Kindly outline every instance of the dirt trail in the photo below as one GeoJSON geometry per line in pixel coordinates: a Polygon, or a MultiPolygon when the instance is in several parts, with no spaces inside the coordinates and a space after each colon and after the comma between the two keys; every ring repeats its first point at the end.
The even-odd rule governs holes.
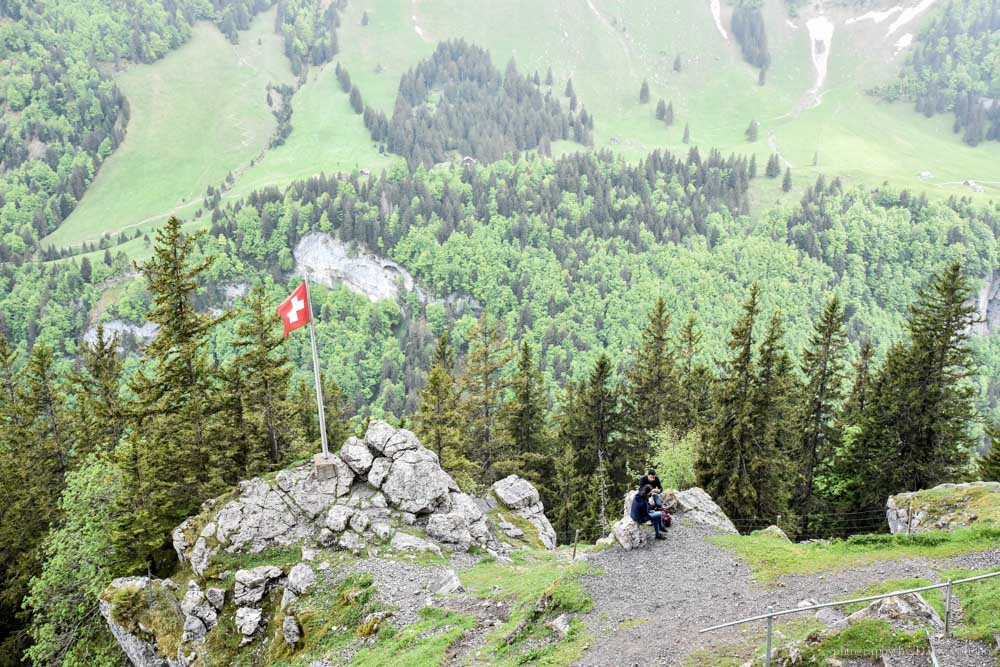
{"type": "Polygon", "coordinates": [[[853,592],[862,587],[886,580],[915,577],[938,580],[934,566],[957,567],[972,565],[983,568],[1000,561],[1000,548],[974,555],[935,562],[927,559],[887,562],[818,575],[787,577],[769,588],[757,584],[749,567],[737,560],[733,554],[704,540],[714,532],[703,526],[680,523],[668,533],[668,539],[629,553],[617,547],[593,555],[592,562],[601,573],[585,577],[583,584],[594,601],[594,609],[584,618],[589,634],[598,639],[579,664],[594,667],[629,665],[680,665],[685,657],[696,649],[740,642],[747,626],[699,635],[699,629],[764,612],[770,604],[778,609],[794,607],[801,601],[810,598],[825,602],[853,592]]]}

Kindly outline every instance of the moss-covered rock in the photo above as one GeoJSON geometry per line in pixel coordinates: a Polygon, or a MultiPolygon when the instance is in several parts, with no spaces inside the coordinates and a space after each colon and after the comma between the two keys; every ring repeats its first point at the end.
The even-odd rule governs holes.
{"type": "Polygon", "coordinates": [[[993,525],[1000,524],[1000,482],[973,482],[961,484],[943,484],[931,489],[893,495],[887,501],[886,512],[890,533],[921,532],[935,530],[946,530],[980,524],[993,525]]]}

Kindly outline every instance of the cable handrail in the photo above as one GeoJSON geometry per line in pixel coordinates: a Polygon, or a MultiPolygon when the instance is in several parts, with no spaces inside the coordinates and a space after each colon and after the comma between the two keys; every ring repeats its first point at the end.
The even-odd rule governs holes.
{"type": "Polygon", "coordinates": [[[951,591],[953,586],[974,582],[1000,576],[1000,571],[964,578],[926,586],[894,591],[887,593],[850,599],[846,600],[811,605],[778,611],[769,611],[768,613],[721,624],[700,630],[699,634],[705,633],[751,622],[766,620],[768,625],[767,644],[765,659],[765,665],[770,665],[771,643],[774,619],[792,614],[871,601],[943,588],[947,589],[945,608],[945,636],[949,636],[950,624],[950,611],[951,591]]]}

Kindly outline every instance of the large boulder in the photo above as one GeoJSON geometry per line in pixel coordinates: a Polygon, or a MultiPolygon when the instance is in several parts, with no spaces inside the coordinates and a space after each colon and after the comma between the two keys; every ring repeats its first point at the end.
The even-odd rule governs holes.
{"type": "Polygon", "coordinates": [[[898,494],[888,498],[886,505],[886,518],[891,533],[920,532],[935,530],[948,530],[959,527],[965,527],[986,521],[1000,522],[1000,482],[973,482],[960,484],[942,484],[931,489],[898,494]]]}
{"type": "Polygon", "coordinates": [[[238,570],[235,575],[235,581],[233,599],[237,606],[255,606],[260,602],[274,581],[283,576],[280,568],[269,565],[263,565],[250,569],[238,570]]]}
{"type": "Polygon", "coordinates": [[[429,514],[441,509],[449,510],[449,491],[459,489],[454,481],[440,466],[436,454],[425,448],[419,447],[404,450],[394,459],[388,474],[381,488],[389,502],[395,508],[416,514],[429,514]]]}
{"type": "Polygon", "coordinates": [[[664,504],[670,503],[675,505],[675,511],[683,513],[686,518],[692,521],[713,527],[723,532],[737,534],[737,530],[731,521],[717,504],[713,500],[710,495],[700,488],[694,487],[686,490],[674,492],[668,491],[664,493],[664,504]]]}
{"type": "Polygon", "coordinates": [[[99,601],[99,611],[107,623],[111,632],[127,657],[135,667],[173,667],[179,664],[177,661],[163,657],[160,652],[154,636],[150,641],[148,633],[142,631],[137,618],[133,628],[126,627],[115,620],[111,600],[115,591],[126,588],[132,590],[147,590],[155,583],[147,577],[127,577],[114,580],[99,601]]]}
{"type": "Polygon", "coordinates": [[[544,512],[544,507],[539,498],[539,493],[531,483],[515,475],[511,475],[493,484],[492,491],[501,504],[518,516],[524,518],[534,527],[539,541],[545,549],[555,549],[557,542],[557,537],[555,531],[544,512]]]}
{"type": "Polygon", "coordinates": [[[345,442],[340,451],[340,457],[357,475],[362,477],[367,475],[374,459],[373,455],[367,446],[356,438],[352,436],[345,442]]]}
{"type": "Polygon", "coordinates": [[[612,532],[614,536],[625,550],[629,551],[644,546],[649,543],[649,533],[645,531],[634,521],[628,517],[623,517],[612,526],[612,532]]]}

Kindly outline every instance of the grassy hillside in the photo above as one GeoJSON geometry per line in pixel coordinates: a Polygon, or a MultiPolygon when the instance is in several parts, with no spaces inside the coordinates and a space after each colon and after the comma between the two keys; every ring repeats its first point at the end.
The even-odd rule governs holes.
{"type": "Polygon", "coordinates": [[[99,238],[102,233],[158,223],[170,214],[192,217],[208,184],[218,185],[230,171],[237,172],[265,149],[277,122],[266,104],[266,83],[289,83],[293,80],[279,35],[273,33],[274,11],[260,15],[236,45],[230,44],[216,27],[207,23],[196,26],[190,42],[154,65],[133,65],[116,80],[130,102],[131,114],[127,137],[120,147],[106,162],[76,210],[44,243],[59,245],[74,245],[99,238]]]}
{"type": "MultiPolygon", "coordinates": [[[[512,56],[524,72],[554,70],[553,93],[560,98],[570,76],[581,103],[596,116],[595,144],[636,160],[657,147],[686,152],[682,137],[685,124],[690,126],[692,145],[757,155],[759,165],[775,150],[792,166],[796,190],[823,173],[870,185],[889,183],[942,196],[969,195],[984,200],[1000,193],[996,175],[1000,146],[994,141],[973,149],[961,143],[944,115],[928,120],[903,104],[887,104],[865,91],[896,76],[905,53],[894,46],[901,35],[915,34],[934,8],[887,34],[896,14],[880,22],[854,20],[861,11],[830,7],[821,16],[814,7],[791,19],[782,0],[766,0],[763,10],[772,60],[765,86],[758,85],[758,71],[744,62],[730,29],[729,7],[723,6],[718,27],[707,2],[661,4],[650,0],[558,0],[547,3],[507,0],[485,4],[454,1],[359,0],[348,4],[339,32],[340,60],[370,105],[391,115],[401,74],[431,53],[437,41],[458,36],[488,48],[501,69],[512,56]],[[826,78],[819,90],[807,22],[822,17],[833,23],[826,78]],[[659,98],[673,103],[676,121],[670,129],[654,117],[659,98]],[[749,144],[743,134],[751,119],[760,122],[759,141],[749,144]],[[637,92],[644,78],[650,82],[651,102],[640,105],[637,92]],[[978,195],[961,183],[969,178],[983,183],[987,192],[978,195]],[[680,73],[672,67],[678,54],[682,64],[680,73]]],[[[154,66],[132,66],[119,80],[131,104],[132,117],[126,142],[107,162],[76,211],[46,242],[58,245],[77,244],[109,232],[158,223],[171,213],[192,217],[208,184],[219,184],[231,170],[238,180],[226,198],[233,199],[270,184],[282,185],[321,172],[383,169],[398,158],[379,154],[333,75],[332,66],[313,68],[293,100],[293,129],[284,146],[265,150],[274,121],[264,101],[265,83],[292,81],[270,11],[259,17],[235,48],[208,24],[199,27],[190,43],[154,66]]],[[[754,187],[753,201],[764,207],[784,198],[779,181],[760,180],[754,187]]],[[[576,144],[558,142],[554,153],[580,149],[576,144]]]]}

